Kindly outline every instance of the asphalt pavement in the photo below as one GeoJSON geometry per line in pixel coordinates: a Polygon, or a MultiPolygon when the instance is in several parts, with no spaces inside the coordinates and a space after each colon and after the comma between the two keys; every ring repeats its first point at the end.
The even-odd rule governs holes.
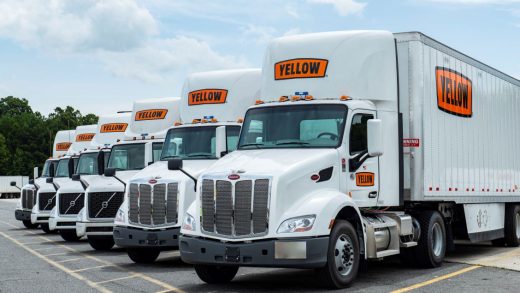
{"type": "MultiPolygon", "coordinates": [[[[178,251],[163,252],[156,263],[148,265],[140,265],[133,263],[122,249],[103,252],[93,250],[85,240],[77,242],[66,242],[57,234],[46,234],[39,229],[29,230],[14,218],[15,200],[0,200],[0,292],[283,292],[330,292],[321,287],[314,271],[308,270],[261,268],[241,268],[233,282],[225,285],[208,285],[199,280],[192,267],[181,261],[178,251]]],[[[448,256],[447,261],[442,267],[434,269],[419,269],[405,266],[395,257],[369,263],[366,270],[361,271],[356,282],[349,288],[338,292],[496,292],[520,292],[520,248],[497,248],[485,244],[479,245],[457,244],[457,250],[448,256]]]]}

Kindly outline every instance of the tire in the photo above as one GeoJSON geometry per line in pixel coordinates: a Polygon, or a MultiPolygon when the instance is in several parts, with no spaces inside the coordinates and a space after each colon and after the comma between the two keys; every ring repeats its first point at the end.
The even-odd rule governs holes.
{"type": "Polygon", "coordinates": [[[104,251],[112,249],[115,243],[114,242],[113,237],[109,236],[87,236],[88,241],[91,247],[95,249],[95,250],[99,250],[104,251]]]}
{"type": "Polygon", "coordinates": [[[419,267],[430,268],[438,267],[442,265],[446,251],[446,231],[443,218],[437,211],[424,211],[417,214],[417,219],[419,222],[421,229],[421,237],[419,238],[418,245],[413,249],[416,262],[419,267]]]}
{"type": "Polygon", "coordinates": [[[141,264],[146,264],[153,263],[158,257],[160,253],[160,250],[156,249],[136,248],[132,249],[127,249],[127,253],[130,259],[136,263],[141,264]]]}
{"type": "Polygon", "coordinates": [[[505,247],[506,243],[505,244],[505,239],[503,238],[497,238],[499,239],[495,239],[491,240],[493,246],[498,247],[505,247]]]}
{"type": "Polygon", "coordinates": [[[43,223],[45,224],[41,224],[40,226],[43,231],[44,232],[48,234],[51,234],[55,232],[53,231],[51,231],[49,227],[49,224],[43,223]]]}
{"type": "Polygon", "coordinates": [[[38,224],[32,224],[30,220],[25,220],[23,221],[22,221],[24,226],[28,229],[35,229],[40,225],[38,224]]]}
{"type": "Polygon", "coordinates": [[[80,237],[78,237],[75,230],[60,230],[59,232],[62,238],[66,241],[72,242],[76,242],[79,241],[80,237]]]}
{"type": "Polygon", "coordinates": [[[505,225],[504,230],[505,238],[504,236],[505,244],[509,247],[518,247],[520,244],[520,205],[507,205],[505,213],[505,225]]]}
{"type": "Polygon", "coordinates": [[[238,272],[239,266],[228,266],[206,265],[194,265],[194,268],[199,278],[206,283],[211,284],[223,284],[231,282],[238,272]]]}
{"type": "Polygon", "coordinates": [[[348,221],[342,220],[337,220],[331,232],[327,254],[327,264],[322,268],[318,269],[318,272],[325,286],[332,289],[336,289],[348,287],[354,280],[358,274],[360,262],[360,251],[358,237],[354,227],[348,221]]]}

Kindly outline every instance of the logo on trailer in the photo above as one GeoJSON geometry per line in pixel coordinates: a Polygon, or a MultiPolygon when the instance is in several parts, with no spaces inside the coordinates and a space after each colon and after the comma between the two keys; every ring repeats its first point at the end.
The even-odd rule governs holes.
{"type": "Polygon", "coordinates": [[[193,91],[188,94],[188,105],[191,106],[195,105],[214,104],[221,104],[225,103],[227,98],[228,90],[222,89],[204,89],[200,90],[193,91]]]}
{"type": "Polygon", "coordinates": [[[415,148],[420,146],[420,140],[415,138],[404,138],[403,141],[403,147],[411,147],[415,148]]]}
{"type": "Polygon", "coordinates": [[[149,109],[151,110],[146,110],[138,111],[135,115],[135,121],[154,120],[160,120],[165,118],[167,114],[168,110],[166,109],[149,109]]]}
{"type": "Polygon", "coordinates": [[[128,125],[127,123],[109,123],[107,124],[102,124],[100,132],[103,133],[120,132],[124,132],[126,129],[128,125]]]}
{"type": "Polygon", "coordinates": [[[374,173],[368,172],[359,172],[361,173],[356,173],[356,185],[359,186],[374,186],[375,184],[375,177],[374,173]]]}
{"type": "Polygon", "coordinates": [[[437,96],[438,108],[443,111],[451,114],[463,117],[472,117],[472,83],[470,79],[458,72],[444,67],[436,67],[436,78],[437,96]]]}
{"type": "Polygon", "coordinates": [[[56,150],[59,151],[67,151],[71,145],[73,143],[69,142],[60,142],[62,143],[57,143],[56,146],[56,150]]]}
{"type": "Polygon", "coordinates": [[[280,80],[300,78],[321,78],[325,77],[328,64],[328,60],[324,59],[302,58],[294,59],[278,62],[274,65],[274,74],[275,80],[280,80]]]}
{"type": "Polygon", "coordinates": [[[95,133],[81,133],[83,134],[78,134],[76,137],[76,142],[80,142],[91,141],[95,135],[95,133]]]}

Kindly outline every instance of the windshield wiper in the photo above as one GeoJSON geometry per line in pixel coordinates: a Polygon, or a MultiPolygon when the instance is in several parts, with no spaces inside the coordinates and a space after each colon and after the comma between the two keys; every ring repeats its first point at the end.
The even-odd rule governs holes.
{"type": "Polygon", "coordinates": [[[307,145],[310,143],[297,140],[293,140],[295,141],[285,141],[277,142],[276,145],[287,145],[292,144],[303,145],[307,145]]]}
{"type": "Polygon", "coordinates": [[[162,160],[173,158],[177,158],[181,156],[177,155],[169,155],[171,156],[167,156],[161,157],[161,161],[162,160]]]}
{"type": "Polygon", "coordinates": [[[187,157],[215,157],[211,154],[198,153],[194,153],[192,154],[188,154],[187,157]]]}
{"type": "Polygon", "coordinates": [[[239,148],[251,146],[255,146],[257,148],[261,148],[259,147],[264,145],[264,143],[249,143],[247,144],[243,144],[239,146],[239,148]]]}

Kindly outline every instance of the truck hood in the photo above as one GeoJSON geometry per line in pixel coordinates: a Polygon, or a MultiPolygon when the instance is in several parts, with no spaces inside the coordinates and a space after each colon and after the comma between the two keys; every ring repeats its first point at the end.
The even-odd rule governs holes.
{"type": "Polygon", "coordinates": [[[68,181],[72,181],[67,177],[58,177],[53,179],[53,183],[48,183],[45,181],[47,180],[42,178],[42,181],[35,181],[35,185],[37,186],[38,190],[38,192],[55,192],[56,190],[54,186],[55,185],[60,186],[60,187],[68,181]]]}
{"type": "MultiPolygon", "coordinates": [[[[107,177],[103,175],[96,175],[94,176],[90,176],[82,177],[81,179],[87,186],[86,192],[105,192],[109,191],[118,192],[124,192],[125,187],[119,180],[114,177],[107,177]]],[[[116,171],[116,177],[123,181],[123,182],[128,183],[131,178],[140,171],[138,170],[133,170],[129,171],[116,171]]]]}
{"type": "MultiPolygon", "coordinates": [[[[80,193],[84,192],[84,188],[80,182],[81,181],[74,181],[68,178],[65,180],[60,180],[59,183],[56,179],[55,181],[57,185],[58,183],[59,189],[58,191],[60,194],[65,193],[80,193]]],[[[89,176],[87,176],[82,176],[82,178],[85,178],[89,176]]]]}
{"type": "MultiPolygon", "coordinates": [[[[159,161],[147,167],[140,171],[134,176],[133,176],[131,181],[136,180],[148,180],[153,178],[158,179],[169,179],[176,180],[187,179],[191,180],[186,175],[179,171],[172,171],[168,170],[168,161],[159,161]]],[[[216,162],[216,160],[183,160],[183,169],[189,174],[196,178],[200,175],[202,171],[203,171],[216,162]]]]}
{"type": "Polygon", "coordinates": [[[273,176],[281,175],[295,169],[295,171],[302,170],[308,171],[310,166],[315,164],[316,168],[324,163],[324,159],[331,156],[337,158],[337,149],[264,149],[262,150],[251,150],[235,151],[221,159],[208,169],[204,174],[211,173],[231,173],[238,172],[246,174],[273,176]]]}

